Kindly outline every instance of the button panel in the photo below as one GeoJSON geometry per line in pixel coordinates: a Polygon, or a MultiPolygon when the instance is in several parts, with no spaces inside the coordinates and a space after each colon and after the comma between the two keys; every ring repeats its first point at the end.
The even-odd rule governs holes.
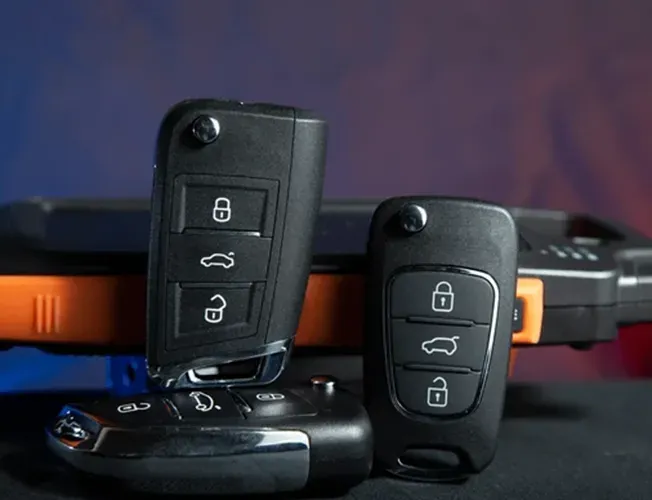
{"type": "Polygon", "coordinates": [[[288,390],[265,390],[265,388],[258,389],[243,389],[237,391],[237,395],[241,397],[250,409],[245,415],[247,419],[270,418],[278,419],[314,415],[318,412],[311,403],[288,390]]]}
{"type": "Polygon", "coordinates": [[[439,416],[452,415],[470,411],[481,388],[482,372],[486,364],[497,297],[490,281],[478,274],[461,269],[460,272],[448,271],[412,271],[398,274],[389,285],[390,315],[388,322],[396,395],[398,401],[406,410],[428,415],[439,416]]]}
{"type": "Polygon", "coordinates": [[[279,181],[266,179],[203,175],[180,175],[174,179],[174,204],[168,244],[167,263],[167,329],[166,348],[170,351],[249,337],[256,334],[268,278],[269,262],[272,249],[279,181]]]}
{"type": "Polygon", "coordinates": [[[486,354],[490,330],[488,326],[481,325],[461,326],[455,325],[420,323],[411,323],[404,320],[392,320],[392,341],[394,362],[398,365],[408,365],[412,364],[460,367],[478,371],[482,369],[486,354]]]}
{"type": "Polygon", "coordinates": [[[197,342],[204,343],[208,334],[216,342],[237,338],[243,338],[254,334],[259,320],[264,288],[262,283],[248,284],[194,285],[169,285],[168,290],[169,310],[177,312],[169,318],[172,323],[169,330],[174,334],[173,345],[189,345],[197,342]]]}

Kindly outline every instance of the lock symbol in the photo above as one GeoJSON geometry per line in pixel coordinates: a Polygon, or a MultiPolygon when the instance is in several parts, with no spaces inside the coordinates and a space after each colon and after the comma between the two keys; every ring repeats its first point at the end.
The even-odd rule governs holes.
{"type": "Polygon", "coordinates": [[[454,295],[451,284],[445,280],[437,284],[432,295],[432,309],[436,312],[451,312],[454,307],[454,295]]]}
{"type": "Polygon", "coordinates": [[[122,414],[126,414],[141,411],[146,411],[151,408],[151,404],[146,402],[137,403],[131,402],[118,406],[117,411],[122,414]]]}
{"type": "Polygon", "coordinates": [[[438,377],[433,380],[433,385],[428,388],[427,397],[427,402],[428,406],[433,407],[443,408],[447,406],[448,400],[448,391],[447,384],[446,380],[442,377],[438,377]]]}
{"type": "Polygon", "coordinates": [[[211,298],[210,301],[215,303],[213,307],[209,307],[205,308],[204,316],[205,322],[212,324],[216,324],[220,323],[223,319],[224,308],[225,309],[227,305],[226,299],[220,294],[217,294],[211,298]]]}
{"type": "Polygon", "coordinates": [[[225,223],[231,220],[232,211],[231,207],[231,203],[229,199],[224,197],[220,197],[215,200],[213,211],[213,218],[216,222],[221,223],[225,223]]]}

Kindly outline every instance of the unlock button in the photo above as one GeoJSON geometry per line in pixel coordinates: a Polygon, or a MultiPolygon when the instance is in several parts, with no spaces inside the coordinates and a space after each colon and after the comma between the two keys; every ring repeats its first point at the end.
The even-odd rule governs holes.
{"type": "Polygon", "coordinates": [[[448,384],[445,378],[440,376],[433,379],[432,385],[428,388],[427,401],[428,407],[441,408],[446,408],[448,404],[448,384]]]}
{"type": "Polygon", "coordinates": [[[442,373],[422,371],[397,369],[395,373],[396,393],[400,404],[408,411],[421,414],[437,416],[449,416],[464,413],[472,409],[478,394],[480,378],[478,373],[442,373]]]}
{"type": "Polygon", "coordinates": [[[222,294],[218,293],[211,297],[210,301],[210,305],[204,309],[204,322],[211,324],[217,324],[221,323],[224,319],[224,311],[228,304],[226,300],[222,294]]]}
{"type": "Polygon", "coordinates": [[[171,349],[209,342],[213,343],[251,336],[256,332],[264,288],[263,283],[243,284],[175,284],[169,284],[168,291],[169,300],[174,306],[170,309],[177,313],[169,315],[170,331],[175,334],[167,340],[167,348],[171,349]]]}

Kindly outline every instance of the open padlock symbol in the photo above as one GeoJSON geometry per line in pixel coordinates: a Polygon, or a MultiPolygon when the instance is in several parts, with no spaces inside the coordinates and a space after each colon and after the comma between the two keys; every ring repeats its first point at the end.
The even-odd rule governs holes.
{"type": "Polygon", "coordinates": [[[224,311],[227,305],[226,299],[220,294],[216,294],[209,300],[213,303],[212,307],[205,307],[204,318],[207,323],[216,324],[220,323],[223,319],[224,311]]]}
{"type": "Polygon", "coordinates": [[[230,200],[224,197],[220,197],[215,200],[213,211],[213,218],[216,222],[220,223],[224,223],[230,221],[232,213],[231,204],[230,200]]]}
{"type": "Polygon", "coordinates": [[[427,397],[427,402],[428,406],[433,407],[437,407],[442,408],[447,406],[448,400],[448,391],[447,384],[446,380],[442,377],[436,377],[432,383],[433,385],[428,388],[427,397]]]}
{"type": "Polygon", "coordinates": [[[437,284],[432,295],[432,309],[436,312],[451,312],[454,307],[454,295],[451,284],[445,280],[437,284]]]}

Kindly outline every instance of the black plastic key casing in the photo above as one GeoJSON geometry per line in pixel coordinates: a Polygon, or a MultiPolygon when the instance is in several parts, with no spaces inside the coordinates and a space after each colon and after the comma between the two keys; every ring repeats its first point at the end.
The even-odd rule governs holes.
{"type": "Polygon", "coordinates": [[[514,298],[516,294],[518,239],[515,222],[506,209],[484,202],[465,199],[425,197],[391,198],[380,205],[373,216],[368,244],[369,266],[366,313],[364,364],[364,395],[376,437],[375,450],[378,466],[394,475],[423,481],[462,478],[485,468],[493,459],[503,407],[513,326],[514,298]],[[421,231],[409,233],[402,228],[399,214],[408,205],[417,206],[427,214],[427,222],[421,231]]]}
{"type": "Polygon", "coordinates": [[[257,384],[270,382],[277,378],[285,364],[298,323],[310,269],[313,234],[321,199],[327,136],[327,124],[309,111],[267,104],[246,104],[234,101],[190,100],[174,106],[163,119],[157,139],[153,189],[148,279],[147,355],[149,375],[155,382],[167,387],[193,386],[186,374],[195,369],[222,365],[245,360],[262,360],[257,369],[240,379],[215,377],[206,383],[210,385],[257,384]],[[216,140],[203,144],[193,134],[193,127],[201,117],[207,117],[219,123],[216,140]]]}

